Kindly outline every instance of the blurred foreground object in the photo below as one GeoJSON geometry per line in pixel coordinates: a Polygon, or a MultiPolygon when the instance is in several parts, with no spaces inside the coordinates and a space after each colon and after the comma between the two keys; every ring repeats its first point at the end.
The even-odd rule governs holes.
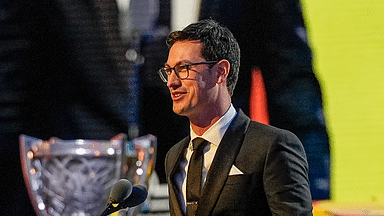
{"type": "Polygon", "coordinates": [[[123,161],[123,149],[126,138],[126,135],[118,135],[108,141],[100,140],[85,140],[81,139],[71,140],[61,140],[57,138],[52,138],[48,141],[45,141],[24,135],[20,135],[20,147],[23,173],[31,200],[37,215],[98,215],[106,205],[109,191],[112,186],[121,176],[121,169],[123,161]]]}
{"type": "Polygon", "coordinates": [[[314,216],[345,216],[352,215],[350,216],[367,215],[377,216],[384,215],[384,203],[381,203],[375,200],[372,202],[365,201],[357,202],[336,202],[328,200],[322,201],[314,201],[313,205],[314,209],[313,212],[314,216]]]}
{"type": "MultiPolygon", "coordinates": [[[[126,134],[120,134],[108,140],[89,140],[85,139],[63,140],[54,137],[46,141],[26,135],[20,135],[20,153],[23,172],[24,177],[32,203],[37,214],[42,216],[49,215],[80,215],[84,216],[99,215],[107,205],[108,201],[108,197],[111,187],[121,178],[127,178],[133,183],[148,186],[148,179],[152,173],[154,163],[156,156],[156,137],[150,135],[136,138],[128,142],[126,134]]],[[[141,208],[137,208],[132,212],[142,212],[141,208]]]]}
{"type": "Polygon", "coordinates": [[[121,179],[116,183],[114,184],[111,190],[108,204],[105,210],[101,215],[102,216],[109,215],[122,209],[125,209],[135,207],[143,203],[146,199],[148,195],[148,192],[145,186],[139,185],[133,186],[127,179],[121,179]]]}

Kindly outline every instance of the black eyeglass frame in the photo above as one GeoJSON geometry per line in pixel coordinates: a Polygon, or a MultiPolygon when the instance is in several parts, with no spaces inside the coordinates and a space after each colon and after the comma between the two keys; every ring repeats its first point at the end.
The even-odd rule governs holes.
{"type": "Polygon", "coordinates": [[[206,61],[204,62],[193,63],[187,64],[179,64],[172,68],[168,67],[164,67],[158,70],[158,73],[161,79],[165,84],[166,82],[167,84],[169,75],[172,73],[172,70],[175,71],[176,76],[181,80],[186,79],[189,77],[189,72],[190,66],[205,64],[207,64],[212,65],[217,63],[219,61],[206,61]],[[186,76],[184,77],[180,77],[179,72],[184,69],[186,69],[186,76]]]}

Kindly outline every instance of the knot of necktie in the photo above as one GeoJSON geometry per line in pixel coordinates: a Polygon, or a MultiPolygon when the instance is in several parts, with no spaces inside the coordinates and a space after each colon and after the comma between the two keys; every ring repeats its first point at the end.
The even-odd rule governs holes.
{"type": "Polygon", "coordinates": [[[196,150],[198,151],[202,151],[203,148],[204,150],[204,148],[208,143],[205,139],[201,138],[197,137],[199,138],[195,138],[192,142],[193,146],[193,150],[196,151],[196,150]]]}

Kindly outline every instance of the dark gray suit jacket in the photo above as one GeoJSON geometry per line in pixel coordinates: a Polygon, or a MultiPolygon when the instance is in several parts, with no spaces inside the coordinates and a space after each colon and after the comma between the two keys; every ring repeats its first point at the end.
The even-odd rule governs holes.
{"type": "MultiPolygon", "coordinates": [[[[290,132],[252,121],[240,110],[224,136],[219,146],[205,182],[196,215],[312,215],[312,203],[308,180],[308,167],[304,148],[296,136],[290,132]],[[243,175],[228,175],[233,164],[242,171],[243,175]]],[[[169,149],[165,163],[167,180],[169,187],[170,209],[171,215],[183,215],[178,198],[178,190],[174,181],[174,175],[179,169],[180,162],[191,137],[187,137],[169,149]]]]}

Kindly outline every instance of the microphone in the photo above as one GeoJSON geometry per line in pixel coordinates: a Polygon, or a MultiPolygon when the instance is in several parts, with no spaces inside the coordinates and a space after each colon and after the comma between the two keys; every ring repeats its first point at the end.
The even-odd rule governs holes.
{"type": "Polygon", "coordinates": [[[139,205],[145,201],[147,197],[148,193],[146,188],[144,186],[140,185],[139,185],[132,187],[132,185],[128,180],[124,179],[121,179],[112,187],[110,195],[109,200],[110,201],[106,208],[101,215],[101,216],[105,216],[113,213],[121,209],[132,207],[139,205]]]}
{"type": "Polygon", "coordinates": [[[128,197],[129,197],[132,192],[132,184],[126,179],[121,179],[116,183],[114,184],[111,190],[109,198],[110,203],[114,204],[119,203],[128,197]]]}
{"type": "Polygon", "coordinates": [[[139,205],[145,201],[147,197],[148,193],[146,188],[145,187],[141,185],[137,185],[132,188],[132,193],[129,197],[125,199],[123,203],[122,208],[133,207],[139,205]]]}

